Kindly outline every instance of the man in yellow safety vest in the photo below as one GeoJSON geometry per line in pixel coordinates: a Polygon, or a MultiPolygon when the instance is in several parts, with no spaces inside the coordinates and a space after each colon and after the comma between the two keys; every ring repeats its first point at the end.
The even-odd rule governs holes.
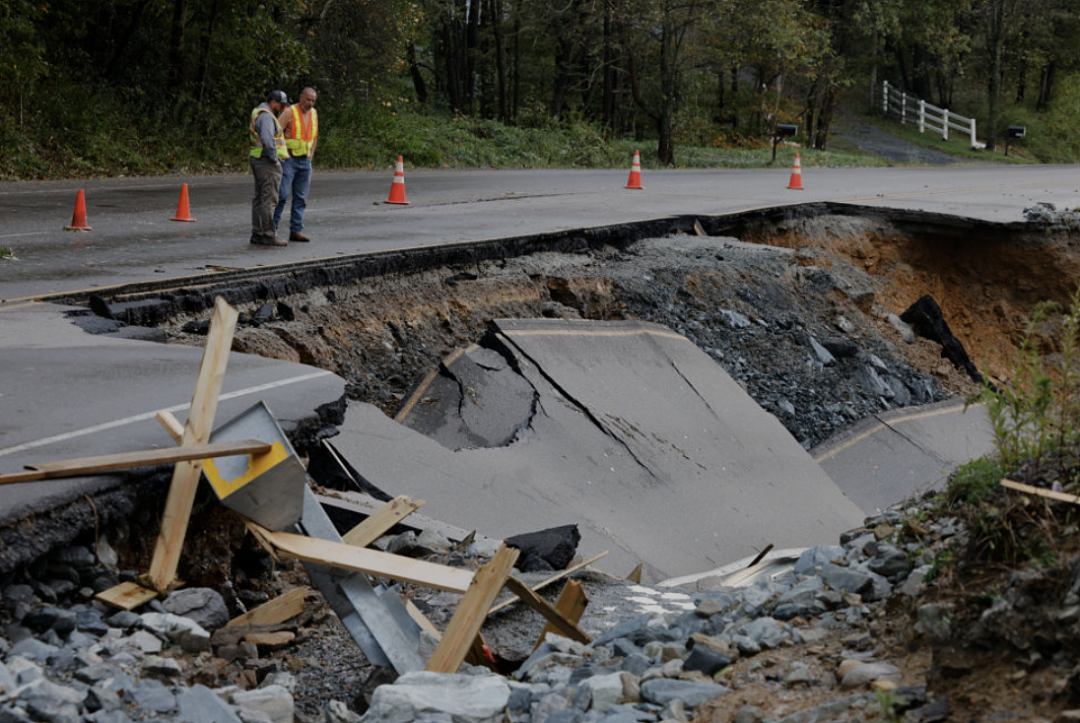
{"type": "Polygon", "coordinates": [[[282,177],[282,161],[287,155],[285,139],[277,117],[288,105],[287,95],[282,91],[276,90],[269,94],[266,101],[252,110],[249,131],[249,161],[255,180],[255,196],[252,203],[252,234],[250,240],[252,244],[271,246],[287,246],[287,241],[277,237],[273,214],[278,201],[278,195],[282,177]]]}
{"type": "Polygon", "coordinates": [[[289,224],[290,228],[289,241],[308,242],[309,238],[302,233],[304,226],[303,221],[312,173],[312,161],[318,136],[318,116],[314,106],[317,97],[314,89],[306,86],[300,94],[299,102],[286,109],[278,117],[286,140],[287,156],[282,163],[282,177],[278,200],[273,217],[274,227],[278,228],[286,203],[292,198],[289,224]]]}

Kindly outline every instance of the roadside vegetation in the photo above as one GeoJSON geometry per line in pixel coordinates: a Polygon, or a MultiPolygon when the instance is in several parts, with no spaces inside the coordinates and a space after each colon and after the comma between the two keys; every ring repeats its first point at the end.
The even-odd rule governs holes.
{"type": "Polygon", "coordinates": [[[1049,571],[1059,565],[1067,576],[1067,561],[1078,552],[1077,525],[1080,520],[1080,506],[1001,487],[1004,478],[1040,488],[1080,496],[1080,287],[1067,309],[1048,303],[1036,307],[1025,330],[1018,341],[1010,378],[987,383],[968,402],[986,404],[993,431],[994,454],[971,461],[955,471],[938,501],[942,511],[959,516],[971,531],[959,553],[948,557],[942,573],[968,578],[1010,571],[1028,566],[1049,571]]]}
{"type": "MultiPolygon", "coordinates": [[[[0,148],[0,179],[243,170],[249,111],[274,88],[295,96],[308,84],[318,89],[324,143],[316,161],[326,167],[388,166],[400,154],[413,166],[624,167],[632,150],[640,148],[645,166],[751,167],[771,163],[771,139],[779,124],[795,125],[805,165],[873,164],[832,147],[841,106],[854,113],[873,112],[872,91],[884,80],[941,107],[975,118],[989,149],[978,157],[1001,159],[1001,140],[1007,125],[1027,125],[1028,137],[1016,147],[1016,158],[1044,162],[1080,161],[1080,0],[1050,0],[1032,5],[1018,0],[687,0],[571,0],[564,2],[501,0],[263,0],[105,0],[95,3],[64,3],[57,0],[0,0],[0,120],[6,132],[0,148]]],[[[959,141],[944,150],[965,155],[959,141]]]]}

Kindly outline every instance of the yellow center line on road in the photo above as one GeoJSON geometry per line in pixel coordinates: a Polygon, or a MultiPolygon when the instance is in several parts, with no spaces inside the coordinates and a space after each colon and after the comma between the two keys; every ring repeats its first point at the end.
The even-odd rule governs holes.
{"type": "MultiPolygon", "coordinates": [[[[847,440],[823,454],[814,458],[816,462],[821,463],[844,451],[884,429],[892,429],[903,423],[960,412],[965,413],[969,407],[966,405],[962,407],[958,405],[945,408],[912,413],[886,422],[881,422],[847,440]]],[[[980,404],[974,404],[970,407],[984,406],[980,404]]]]}
{"type": "Polygon", "coordinates": [[[670,331],[646,329],[620,330],[588,330],[584,329],[544,330],[527,330],[505,329],[501,332],[509,337],[538,336],[573,336],[596,337],[622,337],[644,335],[656,336],[684,341],[691,341],[684,336],[670,331]]]}

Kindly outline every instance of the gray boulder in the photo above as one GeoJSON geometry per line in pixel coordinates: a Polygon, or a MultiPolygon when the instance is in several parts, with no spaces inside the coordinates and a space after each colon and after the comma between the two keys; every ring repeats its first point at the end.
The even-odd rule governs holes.
{"type": "Polygon", "coordinates": [[[170,613],[190,619],[206,630],[213,631],[225,625],[229,620],[228,609],[222,596],[214,590],[209,588],[188,588],[171,593],[163,603],[165,610],[170,613]]]}
{"type": "Polygon", "coordinates": [[[383,685],[376,689],[369,709],[362,718],[363,723],[408,723],[422,713],[448,713],[456,721],[499,721],[510,696],[510,688],[505,679],[499,676],[471,676],[425,672],[412,672],[401,676],[391,685],[383,685]]]}

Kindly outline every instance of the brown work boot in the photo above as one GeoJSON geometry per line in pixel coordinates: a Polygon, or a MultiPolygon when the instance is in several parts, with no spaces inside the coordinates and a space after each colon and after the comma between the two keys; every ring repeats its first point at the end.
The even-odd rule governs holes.
{"type": "Polygon", "coordinates": [[[288,245],[288,241],[276,236],[252,236],[250,240],[250,244],[260,245],[280,247],[284,247],[288,245]]]}
{"type": "Polygon", "coordinates": [[[310,242],[310,238],[306,236],[299,232],[291,232],[289,237],[289,241],[298,242],[310,242]]]}

